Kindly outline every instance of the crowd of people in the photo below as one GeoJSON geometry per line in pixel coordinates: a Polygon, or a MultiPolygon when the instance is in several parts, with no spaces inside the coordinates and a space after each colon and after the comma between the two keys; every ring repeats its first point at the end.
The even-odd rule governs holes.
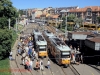
{"type": "Polygon", "coordinates": [[[75,47],[73,50],[72,45],[70,45],[71,51],[72,49],[71,57],[72,63],[80,65],[79,64],[79,63],[83,63],[83,56],[80,52],[80,50],[79,45],[77,49],[75,47]]]}
{"type": "MultiPolygon", "coordinates": [[[[43,71],[44,70],[44,63],[43,63],[43,59],[40,59],[38,58],[38,51],[34,48],[34,43],[33,43],[33,36],[29,34],[29,35],[26,36],[24,35],[23,37],[20,37],[20,41],[18,42],[18,45],[17,45],[17,54],[16,54],[17,56],[21,56],[21,64],[24,65],[25,69],[30,70],[32,71],[33,70],[33,68],[38,71],[39,69],[43,71]],[[35,62],[35,66],[33,66],[34,62],[35,62]],[[35,62],[36,59],[36,62],[35,62]],[[33,62],[34,61],[34,62],[33,62]]],[[[46,65],[48,69],[50,68],[50,60],[48,59],[47,64],[46,65]]],[[[10,59],[12,59],[12,52],[10,52],[10,59]]]]}

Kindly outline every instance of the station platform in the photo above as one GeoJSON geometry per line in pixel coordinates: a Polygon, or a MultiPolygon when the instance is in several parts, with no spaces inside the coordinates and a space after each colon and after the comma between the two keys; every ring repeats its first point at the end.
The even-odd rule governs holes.
{"type": "Polygon", "coordinates": [[[100,73],[98,73],[95,69],[88,65],[84,64],[80,64],[78,65],[73,65],[74,68],[78,71],[80,75],[100,75],[100,73]]]}

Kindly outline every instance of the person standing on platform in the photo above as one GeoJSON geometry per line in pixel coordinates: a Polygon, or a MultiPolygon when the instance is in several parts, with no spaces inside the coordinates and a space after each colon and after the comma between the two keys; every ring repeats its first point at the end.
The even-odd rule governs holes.
{"type": "Polygon", "coordinates": [[[47,67],[49,70],[50,68],[50,60],[48,58],[47,67]]]}
{"type": "Polygon", "coordinates": [[[30,64],[29,68],[30,66],[30,70],[33,70],[33,63],[31,59],[29,63],[30,64]]]}
{"type": "Polygon", "coordinates": [[[39,61],[37,59],[36,65],[36,69],[38,72],[39,68],[39,61]]]}

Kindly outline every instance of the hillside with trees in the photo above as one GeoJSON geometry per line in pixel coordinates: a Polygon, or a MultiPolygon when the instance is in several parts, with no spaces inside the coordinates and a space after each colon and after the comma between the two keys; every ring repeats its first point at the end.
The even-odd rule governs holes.
{"type": "Polygon", "coordinates": [[[16,20],[16,19],[18,16],[17,9],[13,6],[11,1],[9,0],[0,0],[0,59],[4,59],[4,58],[8,57],[9,51],[11,51],[11,47],[14,40],[14,38],[13,38],[16,33],[14,33],[14,32],[11,28],[9,31],[9,23],[8,19],[10,18],[11,22],[10,20],[11,25],[10,23],[11,27],[12,28],[13,28],[15,24],[16,20]]]}

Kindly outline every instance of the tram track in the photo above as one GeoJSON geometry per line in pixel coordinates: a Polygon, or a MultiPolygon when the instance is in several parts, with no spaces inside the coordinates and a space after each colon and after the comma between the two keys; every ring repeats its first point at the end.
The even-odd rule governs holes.
{"type": "MultiPolygon", "coordinates": [[[[78,71],[74,68],[72,64],[69,65],[70,70],[75,74],[73,75],[80,75],[78,71]]],[[[46,26],[49,31],[53,32],[55,31],[53,27],[51,26],[46,26]]],[[[67,75],[67,73],[65,72],[63,67],[61,67],[61,68],[65,75],[67,75]]],[[[56,33],[54,33],[54,34],[55,34],[56,33]]]]}
{"type": "MultiPolygon", "coordinates": [[[[67,69],[71,69],[69,70],[73,72],[72,73],[71,75],[80,75],[77,70],[72,66],[74,65],[69,65],[69,67],[67,68],[63,68],[61,65],[60,68],[61,70],[59,70],[59,74],[61,72],[62,69],[63,74],[60,75],[70,75],[66,73],[67,69]]],[[[45,29],[49,30],[49,31],[54,33],[55,35],[55,32],[56,34],[55,29],[50,26],[45,26],[46,28],[45,29]]],[[[37,27],[35,28],[38,28],[42,33],[43,29],[42,31],[41,28],[43,26],[38,26],[37,24],[37,27]]],[[[51,75],[55,75],[54,74],[51,68],[49,69],[51,74],[51,75]]],[[[41,70],[41,74],[44,75],[46,75],[43,70],[42,72],[41,70]]],[[[44,61],[46,64],[47,59],[46,57],[46,61],[44,61]]],[[[54,67],[59,68],[58,66],[58,65],[54,67]]],[[[55,65],[55,64],[54,63],[54,65],[55,65]]]]}

